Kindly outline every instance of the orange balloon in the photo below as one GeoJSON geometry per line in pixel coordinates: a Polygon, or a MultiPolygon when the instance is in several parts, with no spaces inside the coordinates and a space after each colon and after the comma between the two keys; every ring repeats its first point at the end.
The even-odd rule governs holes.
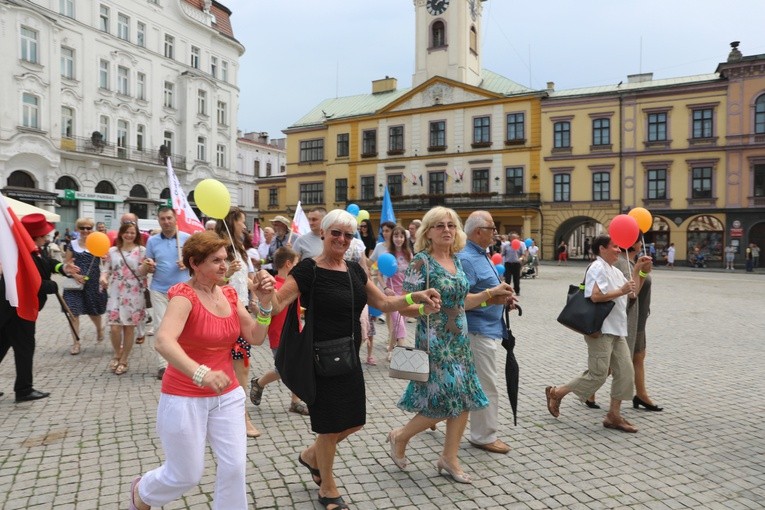
{"type": "Polygon", "coordinates": [[[652,227],[653,221],[651,213],[647,209],[640,207],[636,207],[629,211],[628,215],[634,218],[637,222],[639,228],[642,233],[648,232],[652,227]]]}
{"type": "Polygon", "coordinates": [[[111,243],[107,234],[100,232],[93,232],[88,235],[85,242],[86,247],[91,254],[96,257],[102,257],[106,255],[111,245],[111,243]]]}

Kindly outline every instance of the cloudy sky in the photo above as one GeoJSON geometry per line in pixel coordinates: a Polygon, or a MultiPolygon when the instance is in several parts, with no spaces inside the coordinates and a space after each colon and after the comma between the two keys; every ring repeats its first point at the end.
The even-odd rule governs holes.
{"type": "MultiPolygon", "coordinates": [[[[762,23],[765,18],[765,0],[548,0],[542,3],[517,0],[488,0],[484,5],[483,28],[483,66],[527,86],[542,90],[548,81],[554,81],[558,90],[569,88],[618,83],[634,72],[653,72],[656,79],[710,73],[727,58],[730,41],[740,40],[743,55],[765,54],[765,34],[762,23]]],[[[372,80],[390,76],[398,78],[399,88],[410,87],[414,63],[414,8],[411,0],[221,0],[232,11],[235,36],[246,48],[239,75],[240,97],[239,128],[248,131],[268,131],[272,138],[282,137],[281,130],[291,125],[325,98],[370,92],[372,80]]]]}

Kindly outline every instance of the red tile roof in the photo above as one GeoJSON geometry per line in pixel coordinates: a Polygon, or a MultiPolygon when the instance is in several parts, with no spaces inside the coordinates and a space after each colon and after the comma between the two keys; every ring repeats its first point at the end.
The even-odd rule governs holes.
{"type": "MultiPolygon", "coordinates": [[[[211,13],[215,16],[215,23],[213,23],[213,27],[217,29],[221,33],[233,39],[235,39],[230,19],[232,12],[220,2],[212,1],[211,13]]],[[[184,0],[189,4],[198,9],[203,11],[204,1],[202,0],[184,0]]]]}

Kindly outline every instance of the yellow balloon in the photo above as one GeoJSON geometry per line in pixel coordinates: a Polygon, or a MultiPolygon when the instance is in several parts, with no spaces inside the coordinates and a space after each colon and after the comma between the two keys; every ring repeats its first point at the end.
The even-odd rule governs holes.
{"type": "Polygon", "coordinates": [[[210,218],[223,219],[229,213],[231,200],[229,191],[220,181],[213,179],[205,179],[198,183],[194,192],[194,199],[196,204],[203,213],[210,218]]]}
{"type": "Polygon", "coordinates": [[[369,212],[365,210],[360,210],[357,216],[357,220],[360,221],[367,220],[371,217],[370,216],[369,212]]]}
{"type": "Polygon", "coordinates": [[[91,254],[96,257],[102,257],[106,255],[111,246],[111,242],[106,234],[101,232],[93,232],[88,235],[85,242],[86,247],[91,254]]]}
{"type": "Polygon", "coordinates": [[[651,213],[647,209],[640,207],[635,207],[629,211],[628,215],[632,217],[637,221],[639,229],[643,233],[647,233],[652,227],[653,221],[651,213]]]}

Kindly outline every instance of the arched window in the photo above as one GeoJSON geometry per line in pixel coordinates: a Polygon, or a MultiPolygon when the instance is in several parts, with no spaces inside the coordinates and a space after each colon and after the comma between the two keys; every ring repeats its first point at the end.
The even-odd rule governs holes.
{"type": "Polygon", "coordinates": [[[431,27],[431,48],[438,48],[446,46],[446,35],[445,24],[442,20],[438,20],[433,23],[431,27]]]}
{"type": "MultiPolygon", "coordinates": [[[[106,181],[100,181],[95,188],[95,193],[111,194],[115,194],[115,188],[110,182],[106,181]]],[[[95,203],[95,208],[98,209],[115,210],[115,202],[97,201],[95,203]]]]}
{"type": "Polygon", "coordinates": [[[69,189],[77,191],[79,190],[79,186],[73,178],[69,176],[61,176],[57,181],[55,185],[55,189],[69,189]]]}
{"type": "Polygon", "coordinates": [[[171,194],[169,188],[164,188],[160,194],[160,198],[163,199],[167,199],[171,198],[171,194]]]}
{"type": "Polygon", "coordinates": [[[19,170],[13,172],[8,176],[7,181],[8,186],[24,188],[36,188],[34,180],[32,176],[26,172],[19,170]]]}
{"type": "Polygon", "coordinates": [[[134,185],[131,190],[129,194],[130,197],[143,198],[148,198],[148,194],[146,189],[144,186],[140,185],[134,185]]]}
{"type": "Polygon", "coordinates": [[[756,100],[755,105],[755,134],[765,134],[765,93],[756,100]]]}
{"type": "Polygon", "coordinates": [[[701,215],[696,217],[689,223],[687,235],[687,252],[690,259],[699,254],[707,261],[712,260],[721,260],[724,246],[724,238],[723,240],[724,228],[722,222],[714,216],[708,215],[701,215]]]}
{"type": "Polygon", "coordinates": [[[477,34],[477,31],[475,27],[476,26],[471,26],[470,33],[470,49],[473,53],[477,54],[477,48],[478,50],[477,43],[478,38],[477,34]]]}

